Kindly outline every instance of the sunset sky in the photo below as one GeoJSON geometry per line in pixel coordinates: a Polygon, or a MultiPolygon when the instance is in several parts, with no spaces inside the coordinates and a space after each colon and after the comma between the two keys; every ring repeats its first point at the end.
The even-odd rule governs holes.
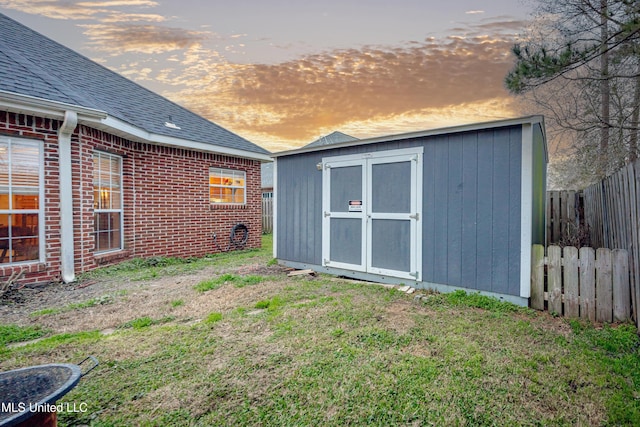
{"type": "Polygon", "coordinates": [[[1,12],[269,150],[276,151],[298,147],[336,130],[361,138],[519,116],[516,101],[504,90],[503,77],[514,62],[509,50],[527,24],[530,11],[522,0],[367,0],[286,1],[282,0],[108,0],[102,1],[0,0],[1,12]]]}

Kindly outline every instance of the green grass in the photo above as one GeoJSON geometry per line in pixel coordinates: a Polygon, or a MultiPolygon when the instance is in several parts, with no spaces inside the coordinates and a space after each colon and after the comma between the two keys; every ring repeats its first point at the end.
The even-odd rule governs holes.
{"type": "Polygon", "coordinates": [[[33,340],[41,337],[47,334],[48,331],[38,326],[28,326],[6,325],[0,325],[0,347],[4,346],[11,343],[23,342],[33,340]]]}
{"type": "Polygon", "coordinates": [[[91,333],[55,337],[0,357],[7,361],[42,357],[53,349],[64,360],[76,360],[80,354],[96,354],[102,363],[62,400],[66,402],[87,402],[89,413],[60,413],[60,425],[74,424],[111,425],[386,425],[426,424],[447,425],[519,425],[534,422],[541,425],[609,424],[632,425],[640,419],[638,338],[632,326],[596,328],[574,321],[563,334],[546,327],[544,323],[564,321],[535,315],[492,303],[490,309],[478,308],[474,294],[442,298],[434,312],[434,302],[415,304],[406,295],[367,285],[341,284],[340,295],[335,295],[335,282],[302,282],[251,306],[266,310],[270,316],[248,315],[247,310],[210,314],[203,323],[191,326],[170,324],[154,329],[155,320],[144,317],[131,322],[130,333],[101,337],[91,333]],[[498,320],[494,313],[506,313],[498,320]]]}
{"type": "Polygon", "coordinates": [[[79,303],[74,303],[59,307],[53,307],[35,311],[29,315],[35,317],[41,316],[58,314],[71,311],[102,305],[110,304],[114,302],[116,297],[119,296],[126,295],[126,291],[124,290],[112,295],[105,295],[87,300],[79,303]]]}
{"type": "Polygon", "coordinates": [[[211,312],[204,321],[206,323],[210,324],[215,323],[221,320],[222,320],[223,316],[222,313],[216,312],[211,312]]]}
{"type": "Polygon", "coordinates": [[[258,301],[255,305],[255,308],[260,309],[266,309],[270,311],[274,311],[277,310],[284,304],[281,298],[277,296],[274,296],[273,298],[266,300],[262,300],[258,301]]]}
{"type": "Polygon", "coordinates": [[[262,248],[233,251],[208,255],[202,258],[153,257],[144,259],[140,258],[127,261],[114,265],[98,269],[79,275],[79,281],[101,279],[142,281],[160,277],[180,275],[199,271],[209,266],[214,265],[221,268],[239,267],[247,263],[272,259],[271,251],[272,247],[272,235],[262,235],[262,248]]]}
{"type": "MultiPolygon", "coordinates": [[[[471,293],[432,294],[423,302],[417,302],[409,295],[382,287],[333,280],[323,277],[279,279],[278,287],[255,285],[256,297],[240,299],[237,307],[211,313],[201,322],[182,323],[142,316],[107,337],[93,331],[52,336],[33,344],[0,352],[0,362],[4,369],[41,363],[47,359],[76,362],[84,355],[96,355],[101,364],[60,401],[87,404],[87,413],[58,413],[58,425],[118,426],[122,425],[173,426],[246,425],[462,425],[640,425],[640,341],[633,325],[595,327],[582,321],[568,321],[471,293]]],[[[228,278],[219,287],[236,287],[236,282],[228,278]]],[[[266,264],[271,257],[257,254],[266,264]]]]}
{"type": "Polygon", "coordinates": [[[147,328],[153,325],[161,324],[170,322],[174,320],[174,317],[168,316],[158,319],[153,319],[147,316],[137,318],[127,322],[122,325],[121,328],[125,328],[140,329],[147,328]]]}
{"type": "Polygon", "coordinates": [[[226,284],[232,284],[236,287],[241,288],[245,286],[255,285],[267,280],[263,277],[254,275],[242,276],[226,273],[217,278],[204,280],[194,286],[194,289],[200,292],[204,292],[216,289],[226,284]]]}
{"type": "Polygon", "coordinates": [[[195,290],[199,292],[204,292],[216,289],[220,287],[221,287],[224,282],[221,282],[217,279],[208,279],[200,282],[196,285],[194,287],[195,290]]]}

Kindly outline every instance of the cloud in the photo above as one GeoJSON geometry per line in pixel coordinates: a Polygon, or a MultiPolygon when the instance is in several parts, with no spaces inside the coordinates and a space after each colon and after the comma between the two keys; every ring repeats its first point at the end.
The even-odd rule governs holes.
{"type": "MultiPolygon", "coordinates": [[[[52,19],[69,20],[85,20],[92,19],[97,15],[101,13],[108,12],[108,9],[103,9],[85,5],[75,2],[64,2],[57,0],[0,0],[0,6],[10,9],[17,10],[25,13],[44,16],[52,19]]],[[[95,4],[100,6],[100,3],[95,4]]]]}
{"type": "Polygon", "coordinates": [[[150,7],[154,7],[158,5],[158,2],[149,0],[112,0],[108,1],[107,0],[103,1],[87,1],[77,2],[77,6],[94,7],[121,7],[123,6],[128,7],[135,6],[150,7]]]}
{"type": "MultiPolygon", "coordinates": [[[[105,14],[109,14],[113,12],[112,7],[154,7],[158,5],[158,2],[147,0],[123,0],[101,1],[73,1],[51,0],[0,0],[0,6],[30,14],[41,15],[52,19],[67,20],[84,20],[99,19],[100,15],[105,14]]],[[[120,13],[120,17],[127,14],[120,13]]]]}
{"type": "Polygon", "coordinates": [[[364,46],[323,51],[274,64],[231,63],[220,52],[204,47],[213,40],[223,49],[244,49],[246,34],[236,33],[225,38],[208,31],[194,31],[163,25],[170,19],[156,14],[121,8],[132,6],[139,8],[154,8],[157,2],[142,0],[122,1],[116,0],[106,1],[0,0],[0,4],[32,13],[36,10],[56,19],[84,19],[82,26],[93,50],[110,55],[109,64],[122,53],[135,53],[136,63],[131,63],[132,56],[122,57],[114,68],[130,78],[151,84],[164,95],[203,116],[271,149],[288,148],[306,143],[334,130],[342,130],[359,138],[512,116],[516,105],[503,86],[503,77],[513,64],[510,51],[516,35],[527,24],[508,17],[481,20],[473,24],[460,23],[444,36],[413,40],[400,46],[364,46]],[[156,55],[154,62],[146,63],[143,54],[156,55]],[[165,61],[163,66],[151,65],[158,60],[165,61]]]}
{"type": "Polygon", "coordinates": [[[525,27],[529,23],[524,23],[523,21],[505,16],[497,18],[484,20],[470,29],[473,33],[477,33],[481,32],[494,34],[497,33],[504,34],[522,32],[525,27]]]}
{"type": "Polygon", "coordinates": [[[161,15],[155,14],[141,14],[131,13],[113,12],[100,19],[100,22],[105,23],[116,23],[139,22],[163,22],[167,20],[167,18],[161,15]]]}
{"type": "Polygon", "coordinates": [[[99,51],[116,52],[135,52],[153,54],[189,48],[208,38],[209,33],[185,30],[185,29],[151,25],[117,24],[110,25],[102,24],[88,24],[80,26],[85,28],[85,34],[91,39],[90,46],[99,51]]]}
{"type": "Polygon", "coordinates": [[[95,50],[109,53],[130,52],[154,54],[188,48],[209,38],[212,33],[201,31],[192,31],[184,29],[159,25],[168,19],[160,14],[132,12],[130,8],[155,8],[159,2],[148,0],[69,1],[57,0],[0,0],[0,5],[27,13],[42,15],[54,19],[90,21],[79,25],[89,39],[89,46],[95,50]]]}
{"type": "Polygon", "coordinates": [[[483,10],[468,10],[470,11],[466,11],[465,14],[471,14],[469,15],[478,14],[483,14],[486,12],[483,10]]]}
{"type": "Polygon", "coordinates": [[[233,65],[219,58],[211,63],[207,58],[206,52],[193,50],[181,77],[166,75],[166,83],[184,87],[165,93],[171,98],[220,124],[233,123],[233,129],[244,135],[246,130],[256,134],[275,135],[286,140],[311,141],[320,129],[341,128],[355,122],[368,122],[424,112],[445,111],[460,105],[480,104],[508,97],[501,80],[513,63],[508,53],[513,41],[499,37],[479,36],[474,37],[433,40],[411,44],[407,47],[368,47],[336,50],[302,57],[295,60],[274,64],[233,65]]]}
{"type": "Polygon", "coordinates": [[[260,132],[251,128],[235,129],[233,123],[229,128],[234,130],[250,140],[257,143],[274,152],[296,148],[337,130],[362,139],[376,136],[397,134],[480,122],[514,117],[518,112],[519,106],[515,98],[503,97],[497,97],[486,101],[465,103],[441,108],[427,108],[384,116],[378,116],[365,119],[348,121],[339,125],[330,124],[312,129],[313,135],[303,138],[289,138],[272,133],[260,132]]]}

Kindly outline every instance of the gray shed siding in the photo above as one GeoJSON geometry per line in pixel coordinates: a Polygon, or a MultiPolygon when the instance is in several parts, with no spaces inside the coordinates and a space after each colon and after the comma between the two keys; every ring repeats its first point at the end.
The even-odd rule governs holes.
{"type": "Polygon", "coordinates": [[[321,157],[316,153],[312,153],[317,155],[311,155],[281,158],[277,160],[277,173],[275,177],[277,192],[277,232],[278,236],[277,247],[278,258],[287,260],[320,265],[322,254],[322,173],[315,168],[321,157]]]}
{"type": "Polygon", "coordinates": [[[424,147],[423,166],[422,281],[508,295],[520,295],[520,290],[522,125],[515,125],[476,131],[469,131],[397,141],[347,147],[277,157],[277,236],[276,247],[278,259],[318,266],[322,264],[322,172],[315,167],[324,158],[335,156],[419,146],[424,147]]]}
{"type": "Polygon", "coordinates": [[[449,285],[504,294],[519,295],[520,287],[520,235],[521,147],[522,135],[520,126],[444,136],[425,143],[424,166],[423,281],[449,285]]]}

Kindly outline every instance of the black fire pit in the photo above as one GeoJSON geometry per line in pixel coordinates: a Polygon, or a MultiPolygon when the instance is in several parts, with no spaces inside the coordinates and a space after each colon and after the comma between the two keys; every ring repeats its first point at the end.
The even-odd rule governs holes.
{"type": "Polygon", "coordinates": [[[50,364],[34,366],[8,371],[0,373],[0,427],[18,426],[22,423],[33,425],[56,425],[56,412],[49,410],[52,405],[71,390],[79,382],[80,378],[96,367],[99,363],[95,357],[90,356],[77,365],[71,364],[50,364]],[[83,373],[79,365],[90,359],[93,361],[94,365],[83,373]],[[33,424],[34,418],[38,418],[37,423],[33,424]]]}

